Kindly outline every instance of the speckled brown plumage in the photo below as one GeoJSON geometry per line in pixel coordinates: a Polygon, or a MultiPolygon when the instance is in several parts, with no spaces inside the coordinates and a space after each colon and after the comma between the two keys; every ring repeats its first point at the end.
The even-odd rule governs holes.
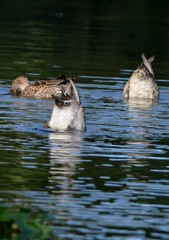
{"type": "Polygon", "coordinates": [[[52,95],[57,96],[58,96],[63,93],[61,92],[66,89],[67,83],[69,82],[69,78],[67,78],[63,75],[61,75],[58,79],[52,80],[41,80],[36,82],[32,84],[30,84],[27,78],[23,76],[20,76],[15,79],[12,84],[11,93],[13,95],[18,95],[22,97],[40,98],[44,98],[51,99],[52,97],[52,95]]]}
{"type": "Polygon", "coordinates": [[[153,56],[147,60],[147,59],[143,53],[142,55],[143,63],[139,66],[137,68],[133,73],[130,78],[127,82],[124,88],[123,93],[124,98],[128,99],[131,98],[135,97],[136,98],[146,98],[155,99],[158,97],[159,93],[159,89],[156,82],[154,75],[153,68],[152,70],[151,62],[154,60],[155,56],[153,56]]]}

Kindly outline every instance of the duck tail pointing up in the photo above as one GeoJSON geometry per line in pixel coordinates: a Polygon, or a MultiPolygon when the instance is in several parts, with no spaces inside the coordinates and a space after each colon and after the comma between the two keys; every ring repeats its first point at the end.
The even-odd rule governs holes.
{"type": "Polygon", "coordinates": [[[141,57],[142,57],[144,65],[146,66],[150,73],[154,76],[154,73],[152,68],[151,63],[154,59],[155,58],[154,54],[150,59],[149,57],[148,61],[144,53],[142,53],[141,57]]]}
{"type": "Polygon", "coordinates": [[[72,79],[70,77],[70,83],[67,88],[64,94],[66,95],[67,94],[72,97],[73,95],[73,93],[78,103],[80,104],[80,98],[74,83],[72,79]]]}

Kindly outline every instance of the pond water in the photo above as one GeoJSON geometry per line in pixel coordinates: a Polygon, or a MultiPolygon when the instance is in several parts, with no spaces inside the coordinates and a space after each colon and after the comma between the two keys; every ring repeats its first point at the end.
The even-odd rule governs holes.
{"type": "Polygon", "coordinates": [[[169,65],[168,0],[153,6],[145,1],[134,3],[130,1],[108,1],[104,4],[100,1],[76,1],[57,3],[53,2],[31,1],[24,6],[20,0],[13,8],[7,8],[9,2],[3,3],[0,21],[0,67],[1,71],[0,80],[0,185],[0,204],[16,208],[24,206],[48,213],[51,219],[47,223],[51,228],[55,239],[113,239],[117,240],[128,239],[132,240],[153,239],[168,239],[169,233],[169,104],[169,65]],[[55,77],[62,73],[75,77],[75,82],[85,111],[87,126],[86,132],[59,132],[44,128],[44,124],[49,120],[53,106],[53,101],[12,97],[9,93],[12,80],[18,75],[27,75],[31,81],[55,77]],[[125,83],[134,69],[141,63],[141,55],[142,51],[148,56],[155,54],[156,58],[152,65],[160,90],[160,99],[155,103],[147,102],[127,102],[123,99],[122,92],[125,83]]]}

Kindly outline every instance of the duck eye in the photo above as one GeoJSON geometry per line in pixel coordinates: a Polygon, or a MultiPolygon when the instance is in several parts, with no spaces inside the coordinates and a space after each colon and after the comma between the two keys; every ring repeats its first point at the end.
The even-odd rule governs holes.
{"type": "Polygon", "coordinates": [[[70,105],[70,101],[66,101],[68,100],[64,101],[64,105],[68,105],[66,106],[70,105]]]}

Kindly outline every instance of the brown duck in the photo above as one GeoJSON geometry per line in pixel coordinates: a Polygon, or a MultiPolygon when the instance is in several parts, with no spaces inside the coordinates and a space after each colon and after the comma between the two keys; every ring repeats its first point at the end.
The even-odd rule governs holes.
{"type": "Polygon", "coordinates": [[[159,89],[156,82],[154,75],[153,68],[152,70],[151,62],[154,60],[155,56],[153,56],[148,59],[146,57],[143,52],[141,56],[142,57],[143,63],[139,66],[137,68],[133,73],[130,78],[127,82],[124,88],[123,93],[124,98],[128,99],[131,98],[144,98],[155,99],[158,97],[159,93],[159,89]]]}
{"type": "Polygon", "coordinates": [[[13,95],[17,95],[23,97],[40,98],[44,98],[51,99],[52,97],[52,95],[58,96],[62,93],[63,89],[66,89],[67,85],[69,82],[70,78],[66,78],[65,75],[62,75],[56,79],[52,80],[40,80],[32,84],[31,85],[29,81],[27,78],[23,76],[19,76],[12,82],[11,93],[13,95]]]}

